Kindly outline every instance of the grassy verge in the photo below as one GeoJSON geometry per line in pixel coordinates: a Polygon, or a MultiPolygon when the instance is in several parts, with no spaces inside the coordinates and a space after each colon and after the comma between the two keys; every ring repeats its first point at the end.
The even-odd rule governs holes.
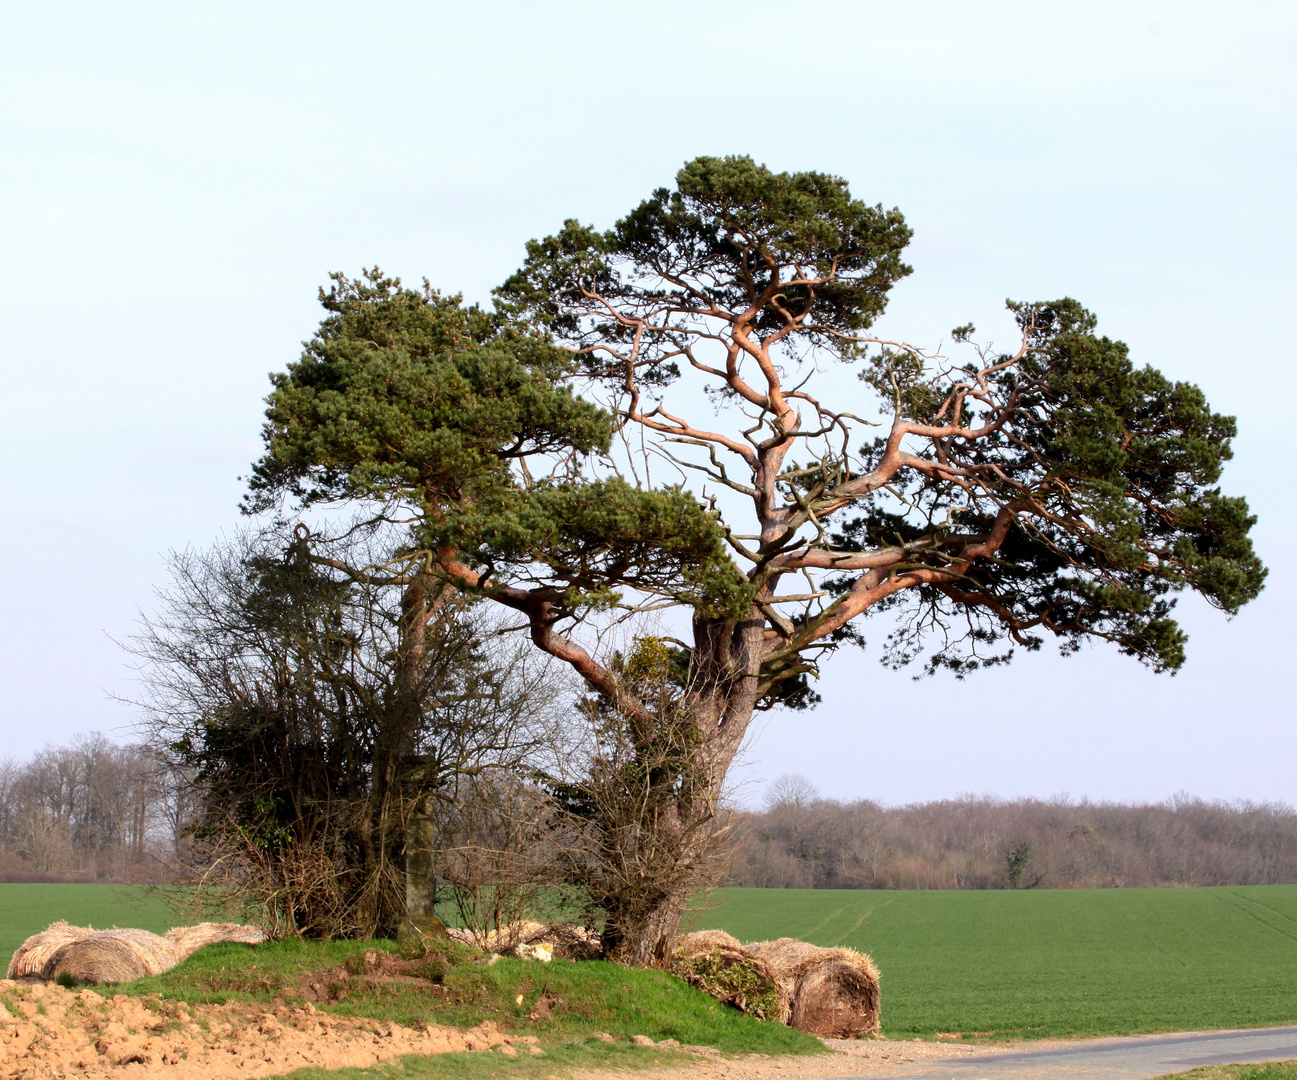
{"type": "Polygon", "coordinates": [[[209,946],[169,973],[120,987],[127,994],[156,994],[183,1001],[220,1003],[231,1000],[290,1003],[311,997],[310,986],[332,987],[337,1000],[314,1000],[320,1010],[416,1025],[432,1023],[469,1027],[490,1019],[504,1032],[535,1035],[548,1046],[583,1042],[599,1031],[621,1038],[639,1035],[713,1047],[723,1052],[779,1054],[823,1052],[819,1041],[782,1025],[757,1020],[719,1003],[664,972],[627,969],[604,961],[535,963],[503,958],[489,965],[482,954],[447,941],[429,957],[441,981],[438,985],[353,977],[342,986],[328,972],[349,964],[362,973],[364,951],[401,955],[394,942],[316,942],[282,941],[259,946],[224,944],[209,946]]]}
{"type": "Polygon", "coordinates": [[[495,1053],[454,1053],[429,1056],[409,1056],[384,1062],[374,1067],[333,1069],[309,1068],[296,1070],[282,1078],[271,1077],[267,1080],[413,1080],[548,1080],[554,1076],[565,1077],[579,1069],[615,1070],[620,1072],[672,1065],[697,1060],[694,1056],[677,1052],[601,1043],[590,1040],[547,1046],[544,1057],[521,1056],[515,1059],[506,1059],[495,1053]]]}
{"type": "Polygon", "coordinates": [[[1297,1080],[1297,1060],[1273,1063],[1224,1065],[1204,1067],[1159,1078],[1156,1080],[1220,1080],[1297,1080]]]}

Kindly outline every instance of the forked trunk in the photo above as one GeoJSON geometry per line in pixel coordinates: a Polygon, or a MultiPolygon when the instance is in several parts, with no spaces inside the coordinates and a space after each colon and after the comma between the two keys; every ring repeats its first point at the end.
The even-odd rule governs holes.
{"type": "MultiPolygon", "coordinates": [[[[741,744],[759,696],[763,619],[756,610],[748,619],[737,621],[696,616],[688,680],[678,680],[659,638],[642,638],[622,668],[586,679],[599,696],[587,705],[598,743],[588,774],[572,787],[580,796],[567,806],[572,842],[558,854],[567,862],[566,879],[581,886],[604,915],[604,956],[636,966],[667,965],[682,915],[698,892],[715,884],[723,867],[724,828],[720,818],[726,775],[741,744]]],[[[543,648],[554,648],[554,636],[543,626],[533,636],[543,648]]]]}

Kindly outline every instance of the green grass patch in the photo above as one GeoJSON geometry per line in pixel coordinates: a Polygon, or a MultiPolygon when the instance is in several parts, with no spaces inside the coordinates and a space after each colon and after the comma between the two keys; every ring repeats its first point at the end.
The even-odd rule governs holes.
{"type": "Polygon", "coordinates": [[[315,1001],[316,1007],[334,1013],[390,1020],[407,1025],[435,1023],[466,1027],[491,1019],[504,1031],[537,1036],[547,1044],[580,1043],[599,1030],[622,1038],[637,1034],[689,1044],[711,1046],[726,1053],[757,1052],[770,1054],[813,1053],[824,1049],[818,1041],[792,1029],[741,1014],[660,971],[632,970],[602,961],[537,963],[504,958],[491,965],[476,951],[447,942],[432,959],[446,963],[441,986],[367,979],[359,962],[365,950],[400,954],[394,942],[305,942],[290,940],[254,946],[225,943],[209,946],[169,973],[122,986],[123,993],[154,994],[190,1002],[303,1000],[304,987],[329,981],[315,976],[348,964],[359,974],[346,982],[346,994],[335,1001],[315,1001]]]}
{"type": "Polygon", "coordinates": [[[882,1031],[891,1038],[933,1037],[938,1033],[994,1033],[981,1038],[1035,1038],[1270,1026],[1297,1022],[1297,885],[1220,888],[993,891],[718,890],[691,918],[696,928],[722,928],[745,942],[790,936],[825,946],[843,945],[870,953],[882,971],[882,1031]]]}
{"type": "Polygon", "coordinates": [[[1297,1060],[1271,1063],[1251,1064],[1238,1064],[1204,1067],[1162,1077],[1155,1080],[1168,1080],[1172,1077],[1176,1080],[1297,1080],[1297,1060]]]}
{"type": "Polygon", "coordinates": [[[344,1068],[340,1069],[304,1068],[268,1080],[431,1080],[527,1080],[570,1075],[576,1069],[614,1069],[618,1072],[656,1067],[697,1060],[693,1056],[676,1051],[634,1047],[627,1044],[607,1044],[593,1039],[546,1046],[544,1056],[521,1055],[510,1059],[498,1053],[455,1053],[427,1056],[409,1056],[390,1060],[369,1068],[344,1068]]]}
{"type": "Polygon", "coordinates": [[[103,884],[22,884],[0,883],[0,955],[7,966],[8,959],[27,937],[45,929],[51,923],[61,919],[76,925],[90,925],[100,929],[114,926],[131,927],[162,933],[181,922],[160,897],[130,886],[103,884]]]}

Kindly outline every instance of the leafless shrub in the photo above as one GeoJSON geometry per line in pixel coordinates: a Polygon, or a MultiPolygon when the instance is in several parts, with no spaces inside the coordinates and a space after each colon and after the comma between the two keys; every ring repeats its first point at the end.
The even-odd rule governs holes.
{"type": "Polygon", "coordinates": [[[509,929],[534,920],[551,891],[561,884],[555,870],[552,804],[543,791],[515,775],[494,771],[460,779],[454,798],[438,801],[433,816],[437,845],[437,878],[440,892],[453,906],[461,924],[479,942],[498,942],[507,937],[509,929]]]}
{"type": "Polygon", "coordinates": [[[209,552],[179,554],[172,559],[173,581],[132,647],[141,662],[143,723],[150,744],[188,779],[198,803],[189,864],[200,895],[284,934],[330,937],[393,935],[402,929],[412,908],[429,911],[432,891],[426,824],[430,803],[450,797],[458,778],[491,768],[517,768],[544,737],[550,703],[539,664],[519,657],[462,597],[419,568],[392,558],[391,538],[377,522],[332,541],[313,536],[302,526],[247,533],[209,552]]]}

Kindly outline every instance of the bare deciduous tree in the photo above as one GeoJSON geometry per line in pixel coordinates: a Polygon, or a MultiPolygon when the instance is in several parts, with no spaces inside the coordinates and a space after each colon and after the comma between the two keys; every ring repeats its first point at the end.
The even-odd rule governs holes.
{"type": "Polygon", "coordinates": [[[332,544],[298,529],[245,535],[208,553],[173,557],[173,582],[133,646],[142,663],[145,721],[151,744],[191,777],[202,804],[196,837],[205,845],[195,868],[223,905],[239,895],[280,932],[324,936],[390,936],[399,931],[410,907],[410,892],[432,888],[431,877],[410,883],[411,861],[428,861],[426,824],[429,800],[445,797],[458,776],[515,765],[540,736],[551,703],[538,680],[537,666],[492,643],[459,599],[435,579],[416,573],[378,581],[349,567],[383,562],[382,537],[367,529],[332,544]]]}
{"type": "Polygon", "coordinates": [[[151,880],[168,874],[163,825],[166,777],[163,765],[142,746],[114,744],[99,732],[76,737],[69,746],[46,747],[25,764],[6,762],[0,765],[0,846],[20,860],[9,872],[61,878],[151,880]]]}

